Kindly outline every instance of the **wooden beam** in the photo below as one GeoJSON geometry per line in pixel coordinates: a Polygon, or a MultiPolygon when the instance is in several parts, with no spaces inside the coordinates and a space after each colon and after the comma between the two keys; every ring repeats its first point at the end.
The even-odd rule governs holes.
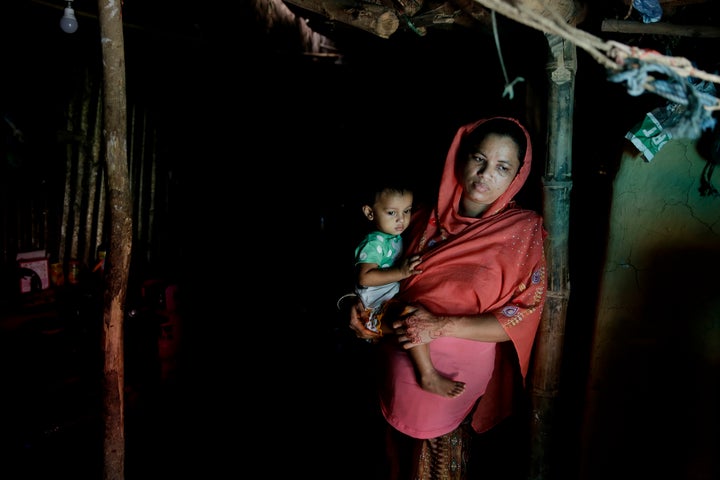
{"type": "Polygon", "coordinates": [[[320,15],[332,21],[337,21],[368,32],[383,38],[389,38],[399,27],[400,21],[394,10],[385,6],[360,2],[355,3],[343,2],[338,2],[331,0],[284,0],[288,3],[320,15]]]}
{"type": "Polygon", "coordinates": [[[633,21],[606,19],[602,23],[601,29],[603,32],[648,34],[699,38],[720,38],[720,28],[708,26],[678,25],[659,22],[645,24],[640,22],[633,21]]]}

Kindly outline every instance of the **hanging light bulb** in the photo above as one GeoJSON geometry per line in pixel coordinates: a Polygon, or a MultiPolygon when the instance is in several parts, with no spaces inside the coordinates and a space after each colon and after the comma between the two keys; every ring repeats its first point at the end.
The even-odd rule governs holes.
{"type": "Polygon", "coordinates": [[[64,32],[69,33],[73,33],[78,29],[78,24],[72,4],[72,0],[67,0],[67,5],[64,10],[64,14],[60,20],[60,27],[64,32]]]}

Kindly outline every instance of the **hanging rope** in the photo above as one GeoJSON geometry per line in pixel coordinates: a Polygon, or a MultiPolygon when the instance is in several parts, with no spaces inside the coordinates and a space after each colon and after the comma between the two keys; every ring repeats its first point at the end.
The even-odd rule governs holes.
{"type": "Polygon", "coordinates": [[[555,10],[547,8],[544,1],[537,0],[544,8],[542,14],[529,7],[523,9],[524,1],[507,2],[506,0],[474,0],[478,3],[489,9],[535,29],[564,38],[587,52],[599,63],[612,71],[619,71],[624,69],[624,65],[626,57],[633,57],[649,63],[665,64],[674,70],[682,77],[690,76],[720,84],[720,76],[716,74],[711,74],[695,68],[687,59],[680,57],[667,57],[653,51],[631,47],[615,41],[605,41],[589,33],[568,24],[555,10]]]}
{"type": "Polygon", "coordinates": [[[717,123],[710,133],[705,132],[696,145],[699,151],[707,158],[707,162],[703,169],[701,175],[699,191],[702,196],[707,196],[720,197],[720,194],[712,183],[712,177],[716,166],[720,165],[720,128],[717,123]]]}
{"type": "Polygon", "coordinates": [[[712,183],[712,177],[715,167],[715,163],[707,162],[702,171],[701,176],[701,184],[699,190],[701,196],[711,196],[715,197],[720,196],[718,191],[712,183]]]}
{"type": "Polygon", "coordinates": [[[712,117],[712,111],[717,110],[720,106],[717,98],[701,90],[701,88],[714,92],[714,86],[705,82],[700,83],[697,88],[686,78],[681,77],[671,68],[666,65],[644,63],[636,59],[627,59],[626,64],[626,69],[608,77],[609,81],[618,83],[625,82],[629,95],[638,96],[646,91],[650,91],[671,101],[679,107],[674,108],[674,116],[671,124],[664,125],[666,131],[676,138],[698,139],[703,130],[714,127],[716,121],[712,117]],[[665,79],[652,77],[649,72],[656,72],[664,75],[665,79]]]}
{"type": "Polygon", "coordinates": [[[524,77],[517,77],[510,83],[504,62],[499,40],[498,28],[497,27],[495,11],[491,12],[493,32],[496,46],[505,81],[505,86],[502,97],[508,96],[511,101],[514,97],[514,90],[513,90],[515,83],[524,81],[524,77]]]}
{"type": "Polygon", "coordinates": [[[530,8],[521,9],[524,1],[508,2],[501,0],[474,0],[492,10],[493,16],[496,11],[514,20],[536,29],[565,38],[586,51],[599,63],[607,67],[612,81],[626,81],[632,95],[638,95],[646,91],[661,95],[673,101],[680,101],[689,107],[690,115],[683,120],[692,119],[695,123],[677,126],[680,132],[684,128],[689,132],[694,132],[697,124],[706,125],[703,121],[697,122],[697,117],[707,120],[712,111],[720,110],[720,99],[708,94],[697,94],[689,81],[689,77],[720,84],[720,75],[708,73],[694,67],[688,59],[681,57],[671,57],[662,55],[655,51],[631,47],[615,41],[604,41],[589,33],[571,26],[554,10],[547,8],[544,2],[540,2],[543,7],[542,14],[530,8]],[[646,73],[650,71],[664,72],[671,79],[667,81],[659,81],[646,73]],[[705,110],[699,113],[696,107],[705,110]]]}

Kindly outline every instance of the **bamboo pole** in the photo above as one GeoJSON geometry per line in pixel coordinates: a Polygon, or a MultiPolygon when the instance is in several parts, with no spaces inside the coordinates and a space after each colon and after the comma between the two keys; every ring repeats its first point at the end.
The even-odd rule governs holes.
{"type": "Polygon", "coordinates": [[[127,102],[126,97],[124,43],[121,4],[110,0],[99,0],[99,20],[103,61],[104,109],[104,133],[108,188],[108,201],[110,205],[110,231],[105,282],[103,320],[104,374],[104,480],[123,480],[125,456],[123,327],[128,278],[131,256],[133,227],[132,200],[127,161],[127,102]]]}
{"type": "Polygon", "coordinates": [[[531,446],[530,479],[537,480],[558,478],[553,475],[553,451],[557,423],[554,408],[558,394],[567,307],[570,290],[568,260],[569,214],[571,182],[572,139],[574,91],[574,82],[576,71],[576,50],[574,44],[556,35],[546,34],[550,48],[549,74],[550,78],[547,137],[547,156],[545,172],[543,179],[543,214],[548,237],[546,244],[547,266],[547,299],[535,346],[533,370],[530,380],[531,390],[531,446]]]}

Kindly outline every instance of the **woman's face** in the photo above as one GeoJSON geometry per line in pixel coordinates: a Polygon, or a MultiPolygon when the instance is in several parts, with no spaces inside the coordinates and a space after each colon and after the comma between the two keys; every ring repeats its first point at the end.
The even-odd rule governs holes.
{"type": "Polygon", "coordinates": [[[490,133],[471,152],[464,160],[465,164],[461,171],[461,180],[463,187],[463,194],[460,209],[462,215],[470,217],[477,217],[488,208],[501,195],[505,192],[517,173],[520,166],[519,149],[517,145],[511,137],[490,133]]]}

